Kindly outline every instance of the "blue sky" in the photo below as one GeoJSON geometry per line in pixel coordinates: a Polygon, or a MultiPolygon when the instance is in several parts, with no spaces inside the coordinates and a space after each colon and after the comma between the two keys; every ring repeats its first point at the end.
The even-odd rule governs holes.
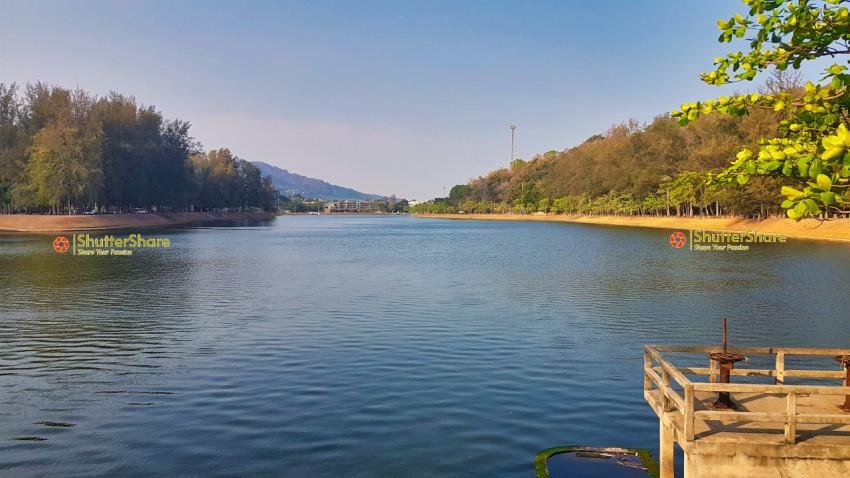
{"type": "Polygon", "coordinates": [[[276,2],[254,1],[0,1],[0,82],[22,84],[38,80],[71,88],[78,86],[102,96],[111,90],[134,95],[139,103],[154,105],[168,117],[191,121],[193,135],[208,149],[228,147],[239,157],[267,162],[295,172],[366,192],[424,200],[440,195],[447,188],[509,164],[511,124],[517,124],[517,156],[526,159],[544,151],[566,149],[631,117],[645,122],[686,102],[754,89],[758,82],[719,88],[703,85],[696,75],[711,68],[713,57],[746,48],[745,44],[718,44],[716,20],[747,11],[738,0],[554,1],[346,1],[276,2]]]}

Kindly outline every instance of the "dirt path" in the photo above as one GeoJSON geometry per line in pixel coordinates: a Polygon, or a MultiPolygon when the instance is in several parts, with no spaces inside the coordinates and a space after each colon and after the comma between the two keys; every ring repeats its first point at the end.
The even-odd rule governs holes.
{"type": "Polygon", "coordinates": [[[0,231],[13,232],[49,232],[129,228],[135,227],[142,228],[163,226],[196,222],[227,220],[256,220],[271,219],[275,216],[270,213],[246,213],[242,212],[220,213],[208,213],[194,212],[192,213],[132,214],[74,215],[67,216],[63,215],[0,214],[0,231]]]}

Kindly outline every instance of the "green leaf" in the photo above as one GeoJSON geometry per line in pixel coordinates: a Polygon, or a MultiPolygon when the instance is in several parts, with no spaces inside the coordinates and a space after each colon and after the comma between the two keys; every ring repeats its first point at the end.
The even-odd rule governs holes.
{"type": "Polygon", "coordinates": [[[736,158],[743,160],[749,160],[753,155],[752,151],[748,149],[744,149],[736,154],[736,158]]]}
{"type": "Polygon", "coordinates": [[[825,192],[820,194],[821,201],[825,204],[828,205],[834,204],[836,201],[835,197],[835,193],[831,192],[825,192]]]}
{"type": "Polygon", "coordinates": [[[737,180],[738,184],[742,185],[746,184],[749,180],[749,176],[743,175],[739,175],[736,178],[736,182],[737,180]]]}
{"type": "Polygon", "coordinates": [[[769,151],[771,158],[778,161],[783,161],[785,160],[787,156],[785,152],[783,151],[776,150],[773,150],[769,151]]]}
{"type": "Polygon", "coordinates": [[[786,209],[790,208],[795,204],[794,201],[789,200],[788,198],[781,203],[781,207],[784,209],[786,209]]]}
{"type": "Polygon", "coordinates": [[[808,210],[805,204],[801,201],[793,208],[793,210],[798,217],[803,217],[806,213],[808,210]]]}
{"type": "Polygon", "coordinates": [[[820,210],[816,202],[812,199],[805,199],[800,203],[805,205],[805,206],[812,215],[816,215],[820,213],[820,210]]]}
{"type": "Polygon", "coordinates": [[[815,178],[822,173],[822,162],[820,158],[815,158],[810,164],[808,173],[809,177],[815,178]]]}
{"type": "Polygon", "coordinates": [[[827,150],[820,156],[825,160],[829,160],[840,155],[844,154],[845,150],[843,147],[833,147],[827,150]]]}
{"type": "Polygon", "coordinates": [[[781,161],[771,161],[764,166],[765,171],[773,171],[777,169],[785,163],[781,161]]]}
{"type": "Polygon", "coordinates": [[[782,186],[781,190],[781,194],[791,200],[798,200],[804,198],[804,193],[791,187],[787,186],[782,186]]]}
{"type": "Polygon", "coordinates": [[[744,163],[744,171],[749,174],[756,174],[756,170],[757,170],[755,162],[752,160],[750,160],[744,163]]]}
{"type": "Polygon", "coordinates": [[[741,38],[745,35],[746,31],[746,26],[742,25],[735,30],[734,33],[736,37],[741,38]]]}
{"type": "Polygon", "coordinates": [[[802,215],[797,213],[795,208],[791,209],[787,209],[786,212],[789,218],[799,221],[803,217],[802,215]]]}
{"type": "Polygon", "coordinates": [[[822,190],[829,191],[832,187],[832,181],[827,175],[823,174],[818,174],[816,180],[818,185],[822,190]]]}

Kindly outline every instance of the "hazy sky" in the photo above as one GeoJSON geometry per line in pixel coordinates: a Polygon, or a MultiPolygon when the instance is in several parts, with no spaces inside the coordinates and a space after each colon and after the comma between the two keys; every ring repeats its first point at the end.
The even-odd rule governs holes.
{"type": "MultiPolygon", "coordinates": [[[[733,89],[704,86],[696,75],[711,68],[713,57],[746,48],[746,44],[718,44],[716,20],[747,11],[738,0],[532,1],[321,1],[299,2],[231,1],[0,1],[0,83],[41,81],[70,88],[79,86],[101,96],[111,90],[134,95],[139,103],[156,106],[167,117],[191,121],[193,136],[208,149],[227,147],[243,159],[264,161],[295,172],[366,192],[421,200],[443,195],[443,189],[509,164],[511,124],[516,124],[516,157],[529,159],[535,154],[572,147],[630,117],[645,122],[684,103],[730,93],[733,89]]],[[[733,87],[743,92],[756,88],[756,82],[733,87]]]]}

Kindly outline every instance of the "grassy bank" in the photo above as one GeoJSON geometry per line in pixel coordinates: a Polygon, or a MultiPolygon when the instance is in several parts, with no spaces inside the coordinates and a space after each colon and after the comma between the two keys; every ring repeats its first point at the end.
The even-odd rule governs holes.
{"type": "Polygon", "coordinates": [[[416,214],[417,217],[468,220],[492,220],[562,222],[605,225],[643,227],[685,230],[742,231],[754,230],[760,233],[769,233],[784,234],[789,237],[839,241],[850,241],[850,219],[840,219],[825,221],[813,219],[805,219],[798,222],[788,219],[773,218],[761,220],[737,218],[703,218],[655,217],[651,216],[631,217],[568,215],[507,215],[485,214],[447,214],[443,215],[429,214],[416,214]]]}
{"type": "Polygon", "coordinates": [[[0,214],[0,231],[15,232],[52,232],[86,230],[102,230],[126,228],[142,228],[227,220],[265,220],[274,218],[273,213],[252,213],[242,212],[214,213],[189,212],[185,213],[129,214],[79,215],[38,215],[16,214],[0,214]]]}

